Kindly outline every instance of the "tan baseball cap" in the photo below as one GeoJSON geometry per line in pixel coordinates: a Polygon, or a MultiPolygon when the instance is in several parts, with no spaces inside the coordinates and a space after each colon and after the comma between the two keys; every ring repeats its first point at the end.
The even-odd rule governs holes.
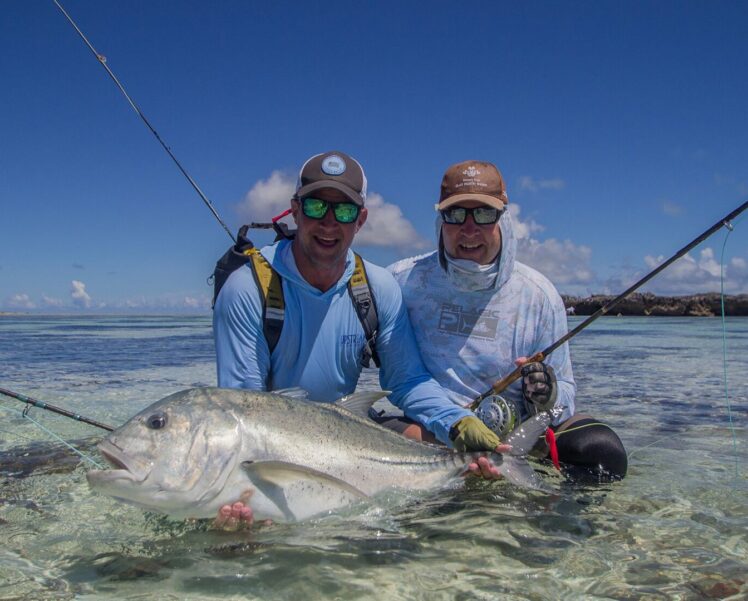
{"type": "Polygon", "coordinates": [[[435,208],[439,211],[463,201],[474,200],[504,211],[508,200],[505,183],[502,176],[496,166],[491,163],[480,161],[466,161],[449,166],[442,179],[440,199],[435,208]]]}

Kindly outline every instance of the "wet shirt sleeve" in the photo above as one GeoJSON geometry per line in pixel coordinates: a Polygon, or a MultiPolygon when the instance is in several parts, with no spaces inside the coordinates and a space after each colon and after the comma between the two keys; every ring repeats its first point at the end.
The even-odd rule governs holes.
{"type": "Polygon", "coordinates": [[[213,326],[217,365],[217,379],[219,387],[265,390],[270,370],[270,352],[263,332],[262,303],[259,292],[249,267],[245,266],[235,271],[228,279],[221,290],[214,308],[213,326]]]}
{"type": "Polygon", "coordinates": [[[429,374],[422,361],[399,287],[390,275],[386,274],[375,292],[379,318],[379,334],[376,345],[381,362],[380,375],[380,384],[384,390],[392,391],[389,397],[390,401],[404,412],[407,417],[422,424],[442,442],[450,446],[449,431],[453,424],[463,417],[473,415],[470,411],[459,406],[449,400],[445,391],[429,374]]]}

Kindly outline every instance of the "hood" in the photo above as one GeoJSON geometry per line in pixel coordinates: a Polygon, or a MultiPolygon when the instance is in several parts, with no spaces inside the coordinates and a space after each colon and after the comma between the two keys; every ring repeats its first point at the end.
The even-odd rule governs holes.
{"type": "MultiPolygon", "coordinates": [[[[499,289],[507,282],[514,268],[516,253],[517,242],[514,230],[513,219],[510,210],[506,210],[501,217],[499,221],[499,226],[502,238],[501,250],[496,259],[498,266],[498,274],[492,289],[499,289]]],[[[435,225],[438,251],[443,268],[444,264],[440,254],[444,252],[441,237],[442,226],[443,222],[440,214],[437,213],[435,225]]],[[[450,271],[445,268],[446,276],[455,287],[460,288],[460,283],[456,281],[450,271]]]]}
{"type": "Polygon", "coordinates": [[[355,261],[353,252],[349,249],[347,253],[344,273],[335,285],[325,292],[321,291],[307,282],[300,273],[296,265],[292,250],[292,240],[283,239],[272,245],[264,247],[259,251],[282,278],[293,282],[309,293],[319,297],[332,296],[345,287],[352,276],[355,268],[355,261]]]}

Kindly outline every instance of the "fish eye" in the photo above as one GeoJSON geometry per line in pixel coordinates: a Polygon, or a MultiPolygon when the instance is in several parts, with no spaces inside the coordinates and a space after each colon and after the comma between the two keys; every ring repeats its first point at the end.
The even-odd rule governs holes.
{"type": "Polygon", "coordinates": [[[146,423],[149,428],[155,430],[164,428],[166,426],[167,422],[166,414],[158,412],[154,414],[147,418],[146,423]]]}

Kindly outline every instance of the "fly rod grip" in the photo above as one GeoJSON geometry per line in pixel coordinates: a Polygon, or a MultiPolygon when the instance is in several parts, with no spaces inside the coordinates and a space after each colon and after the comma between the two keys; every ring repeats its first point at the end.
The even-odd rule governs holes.
{"type": "Polygon", "coordinates": [[[508,386],[519,378],[523,367],[529,363],[542,362],[545,357],[544,352],[539,352],[527,359],[527,361],[517,367],[505,377],[495,382],[490,389],[475,399],[468,409],[475,410],[482,400],[489,396],[503,392],[508,386]]]}

